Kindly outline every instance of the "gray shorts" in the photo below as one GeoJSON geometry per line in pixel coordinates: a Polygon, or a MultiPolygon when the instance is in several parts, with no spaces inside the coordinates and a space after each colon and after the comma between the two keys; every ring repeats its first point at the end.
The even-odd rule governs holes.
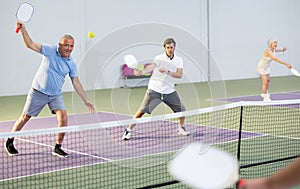
{"type": "Polygon", "coordinates": [[[152,111],[162,102],[163,102],[171,108],[175,113],[178,112],[185,111],[185,107],[181,101],[176,91],[172,92],[174,93],[166,94],[162,94],[154,91],[150,89],[148,89],[143,100],[141,107],[140,106],[140,111],[146,113],[151,114],[152,111]]]}
{"type": "Polygon", "coordinates": [[[53,114],[55,114],[54,110],[66,110],[64,102],[63,95],[57,95],[53,96],[47,95],[32,88],[29,92],[27,96],[26,102],[23,111],[24,113],[30,116],[38,116],[38,115],[47,104],[53,114]]]}

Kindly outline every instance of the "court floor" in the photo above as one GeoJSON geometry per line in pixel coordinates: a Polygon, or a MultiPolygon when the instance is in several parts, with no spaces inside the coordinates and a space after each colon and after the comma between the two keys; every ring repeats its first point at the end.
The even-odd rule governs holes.
{"type": "MultiPolygon", "coordinates": [[[[158,134],[153,132],[133,135],[132,140],[125,142],[120,139],[125,126],[116,127],[98,132],[96,137],[107,139],[106,136],[109,136],[109,142],[103,142],[103,139],[96,143],[97,149],[90,148],[94,145],[93,141],[87,141],[85,137],[85,132],[78,131],[80,138],[78,134],[72,133],[66,138],[64,146],[71,155],[68,160],[61,160],[51,156],[51,152],[55,135],[51,135],[44,137],[31,137],[23,139],[17,139],[16,146],[22,143],[27,145],[20,145],[21,156],[16,161],[16,158],[0,158],[7,162],[2,162],[3,169],[0,180],[4,181],[16,178],[21,178],[44,173],[51,173],[76,167],[84,167],[90,165],[101,164],[112,160],[117,161],[125,159],[160,153],[171,152],[178,150],[185,144],[192,141],[201,141],[205,136],[201,134],[205,128],[201,126],[187,123],[186,127],[193,132],[190,137],[184,137],[175,135],[176,123],[168,123],[166,127],[158,134]],[[159,148],[153,148],[153,152],[144,145],[158,146],[166,141],[172,143],[172,148],[164,149],[164,152],[159,148]],[[10,169],[10,164],[16,164],[19,170],[15,172],[10,169]],[[32,170],[25,167],[28,165],[40,165],[32,170]],[[112,144],[118,147],[116,151],[112,151],[112,144]],[[131,149],[139,149],[133,154],[131,149]],[[76,143],[71,142],[76,138],[76,143]],[[131,151],[131,153],[126,153],[126,151],[131,151]],[[29,164],[23,164],[24,161],[29,164]]],[[[76,119],[86,123],[93,123],[99,121],[103,122],[127,119],[136,111],[142,99],[146,89],[144,86],[139,88],[129,89],[99,90],[92,93],[95,99],[97,114],[92,117],[90,114],[82,113],[76,115],[72,114],[79,111],[72,104],[72,93],[65,93],[65,100],[70,115],[69,120],[70,125],[77,125],[76,119]],[[128,100],[124,104],[124,98],[128,100]]],[[[253,101],[260,100],[260,79],[247,79],[249,80],[229,81],[224,82],[227,94],[224,98],[216,99],[212,99],[209,90],[209,86],[207,83],[185,84],[177,85],[176,87],[188,110],[202,108],[211,106],[214,102],[227,103],[239,101],[253,101]],[[192,92],[187,91],[189,88],[192,92]]],[[[1,105],[1,113],[0,132],[8,132],[11,128],[15,120],[19,115],[22,110],[26,95],[6,97],[0,97],[1,105]]],[[[282,78],[273,78],[270,87],[271,97],[275,100],[297,99],[300,95],[297,78],[293,77],[284,77],[282,78]]],[[[46,107],[39,117],[32,119],[23,130],[42,129],[56,127],[56,121],[54,116],[50,114],[46,107]]],[[[217,143],[236,141],[238,136],[238,132],[233,130],[221,129],[217,143]],[[224,137],[227,141],[223,141],[224,137]]],[[[260,136],[259,133],[246,132],[242,134],[244,139],[260,136]]],[[[171,113],[163,104],[154,114],[167,113],[171,113]]],[[[7,155],[3,147],[0,151],[3,156],[7,155]]],[[[4,138],[0,142],[4,143],[4,138]]]]}
{"type": "MultiPolygon", "coordinates": [[[[89,96],[95,104],[97,111],[114,112],[120,114],[133,115],[138,108],[142,100],[146,90],[146,87],[138,87],[132,89],[128,88],[112,89],[108,89],[93,91],[89,96]]],[[[180,84],[176,86],[178,92],[187,109],[188,110],[197,109],[217,105],[214,100],[211,93],[209,83],[204,82],[202,83],[180,84]]],[[[225,81],[221,84],[225,86],[224,98],[230,98],[244,96],[258,96],[261,92],[261,82],[259,78],[251,78],[253,79],[248,79],[225,81]]],[[[0,96],[0,121],[15,120],[21,114],[26,98],[26,94],[22,95],[14,96],[0,96]]],[[[299,91],[300,89],[300,78],[293,76],[286,77],[271,77],[271,80],[269,88],[270,93],[290,92],[299,91]]],[[[70,115],[78,112],[74,107],[72,99],[73,93],[71,92],[64,93],[66,107],[70,115]]],[[[163,106],[159,106],[157,110],[153,112],[153,115],[168,113],[172,112],[163,106]]],[[[47,107],[40,113],[39,117],[47,117],[51,115],[47,107]]],[[[80,112],[84,113],[85,109],[81,109],[80,112]]]]}

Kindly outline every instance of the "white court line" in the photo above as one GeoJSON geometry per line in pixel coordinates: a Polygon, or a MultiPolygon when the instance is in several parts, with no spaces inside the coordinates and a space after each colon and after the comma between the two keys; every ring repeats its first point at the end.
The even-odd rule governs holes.
{"type": "MultiPolygon", "coordinates": [[[[75,166],[61,169],[51,170],[53,171],[48,171],[32,174],[25,175],[11,178],[5,179],[0,180],[0,182],[1,182],[18,179],[23,178],[40,175],[52,173],[60,171],[69,170],[77,168],[80,168],[89,166],[102,164],[110,162],[124,161],[125,160],[139,158],[156,155],[166,154],[169,153],[176,152],[177,150],[168,151],[149,154],[139,156],[131,157],[115,160],[110,159],[98,156],[85,153],[68,149],[64,148],[63,149],[65,150],[74,153],[91,157],[99,159],[106,160],[106,162],[100,162],[82,165],[75,166]]],[[[51,148],[53,148],[53,146],[37,142],[31,140],[16,138],[18,140],[43,146],[51,148]]],[[[21,153],[20,155],[22,155],[21,153]]],[[[61,159],[63,159],[62,157],[61,159]]]]}
{"type": "MultiPolygon", "coordinates": [[[[111,159],[109,159],[102,157],[94,155],[81,152],[73,150],[67,149],[68,148],[63,148],[64,150],[74,153],[87,156],[99,159],[102,159],[107,161],[111,161],[111,159]]],[[[37,142],[30,140],[25,139],[17,138],[19,140],[30,143],[36,144],[42,146],[53,148],[53,146],[37,142]]]]}
{"type": "MultiPolygon", "coordinates": [[[[41,173],[32,174],[16,177],[5,179],[0,180],[0,182],[17,179],[22,178],[24,178],[32,176],[46,174],[60,171],[67,170],[75,168],[78,168],[86,166],[94,165],[103,163],[107,163],[105,162],[100,162],[96,163],[83,165],[80,165],[72,167],[70,167],[62,169],[58,169],[50,171],[40,172],[41,173]]],[[[93,158],[100,159],[107,161],[111,161],[113,160],[102,157],[94,155],[81,152],[64,148],[64,150],[77,154],[88,156],[93,158]]],[[[18,138],[15,138],[18,140],[43,146],[51,148],[53,148],[53,146],[46,144],[37,142],[30,140],[18,138]]],[[[20,155],[22,155],[21,153],[20,155]]]]}

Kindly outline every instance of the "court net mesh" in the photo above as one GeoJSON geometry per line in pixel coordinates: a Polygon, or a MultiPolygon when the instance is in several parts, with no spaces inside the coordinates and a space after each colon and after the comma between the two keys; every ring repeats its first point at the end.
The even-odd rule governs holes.
{"type": "MultiPolygon", "coordinates": [[[[8,137],[16,137],[14,144],[20,153],[20,156],[8,156],[4,147],[0,151],[1,162],[0,179],[0,188],[116,188],[189,188],[174,180],[168,173],[168,162],[178,150],[189,143],[197,141],[208,143],[229,152],[240,160],[241,168],[241,178],[253,178],[270,175],[290,162],[299,155],[300,143],[300,101],[277,101],[265,103],[261,102],[242,102],[166,115],[140,118],[135,120],[109,113],[87,114],[74,115],[74,125],[62,128],[47,128],[36,130],[25,130],[13,133],[7,132],[0,132],[0,139],[3,145],[8,137]],[[51,155],[55,142],[57,132],[66,133],[62,148],[69,154],[69,158],[59,158],[51,155]],[[188,136],[180,136],[177,132],[177,119],[185,115],[185,128],[192,133],[188,136]],[[124,142],[121,137],[125,129],[132,123],[137,124],[132,134],[132,138],[124,142]],[[107,122],[98,122],[111,115],[112,120],[107,122]],[[79,122],[86,122],[86,125],[75,125],[79,122]]],[[[36,119],[37,123],[41,127],[46,123],[36,119]]]]}

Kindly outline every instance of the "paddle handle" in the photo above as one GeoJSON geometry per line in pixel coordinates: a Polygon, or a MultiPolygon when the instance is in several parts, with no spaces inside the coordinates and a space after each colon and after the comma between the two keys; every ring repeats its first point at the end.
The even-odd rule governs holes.
{"type": "Polygon", "coordinates": [[[245,186],[246,184],[246,179],[240,179],[237,183],[237,185],[236,183],[237,188],[241,188],[245,186]]]}
{"type": "Polygon", "coordinates": [[[17,28],[16,29],[16,33],[20,33],[19,32],[21,28],[19,27],[17,28]]]}
{"type": "Polygon", "coordinates": [[[16,33],[20,33],[19,32],[21,29],[22,25],[21,23],[21,27],[17,27],[16,29],[16,33]]]}

